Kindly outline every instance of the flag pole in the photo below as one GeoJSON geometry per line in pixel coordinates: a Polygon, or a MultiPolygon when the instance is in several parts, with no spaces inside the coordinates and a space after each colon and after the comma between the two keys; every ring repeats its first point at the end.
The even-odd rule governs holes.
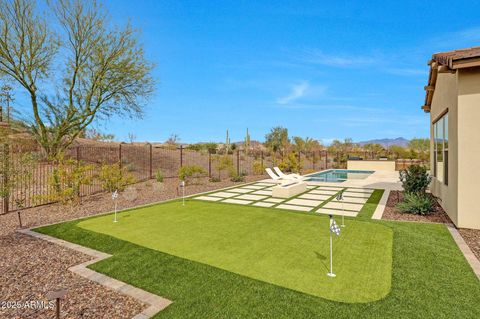
{"type": "Polygon", "coordinates": [[[330,271],[327,275],[330,277],[336,277],[336,276],[333,272],[333,247],[332,232],[330,228],[331,228],[332,224],[332,215],[328,215],[330,216],[330,225],[329,229],[330,237],[330,271]]]}

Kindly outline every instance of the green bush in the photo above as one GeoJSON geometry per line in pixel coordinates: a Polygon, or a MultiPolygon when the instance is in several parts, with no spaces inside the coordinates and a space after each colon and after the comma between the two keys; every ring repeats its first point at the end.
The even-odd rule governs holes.
{"type": "Polygon", "coordinates": [[[256,175],[263,175],[264,173],[265,167],[262,162],[263,161],[257,160],[253,163],[253,174],[256,175]]]}
{"type": "Polygon", "coordinates": [[[404,213],[408,213],[422,215],[427,215],[432,213],[433,202],[429,195],[420,193],[405,193],[404,200],[400,203],[396,205],[397,209],[404,213]]]}
{"type": "Polygon", "coordinates": [[[294,152],[290,152],[287,156],[278,166],[282,171],[289,172],[299,173],[300,172],[302,167],[301,163],[298,159],[298,155],[294,152]]]}
{"type": "Polygon", "coordinates": [[[400,180],[404,189],[405,193],[409,193],[424,194],[429,185],[431,181],[431,176],[428,175],[427,170],[424,166],[416,165],[411,165],[406,169],[400,171],[400,180]]]}
{"type": "Polygon", "coordinates": [[[127,185],[135,183],[135,177],[129,172],[128,168],[124,167],[119,167],[121,166],[117,163],[113,164],[102,164],[98,178],[101,182],[102,188],[105,191],[112,192],[116,190],[123,191],[127,185]]]}
{"type": "Polygon", "coordinates": [[[164,179],[164,177],[162,171],[159,169],[158,169],[155,174],[155,179],[156,177],[157,182],[162,183],[164,179]]]}
{"type": "Polygon", "coordinates": [[[221,182],[221,179],[217,177],[212,177],[208,180],[211,182],[216,183],[217,182],[221,182]]]}
{"type": "Polygon", "coordinates": [[[241,174],[239,175],[233,175],[230,180],[233,182],[244,182],[245,180],[245,176],[241,174]]]}
{"type": "Polygon", "coordinates": [[[200,177],[206,174],[206,172],[202,167],[195,165],[191,165],[187,166],[184,166],[179,169],[178,172],[179,179],[186,182],[187,183],[189,182],[191,178],[200,177]]]}

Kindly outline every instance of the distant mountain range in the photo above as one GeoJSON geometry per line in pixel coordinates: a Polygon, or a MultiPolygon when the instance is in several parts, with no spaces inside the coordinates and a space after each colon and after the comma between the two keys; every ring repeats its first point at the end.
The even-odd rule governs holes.
{"type": "Polygon", "coordinates": [[[367,144],[379,144],[383,146],[383,147],[387,147],[395,145],[397,146],[406,147],[408,146],[409,140],[406,139],[402,137],[397,137],[399,138],[391,139],[387,138],[383,139],[377,139],[359,142],[355,142],[361,146],[363,146],[367,144]]]}

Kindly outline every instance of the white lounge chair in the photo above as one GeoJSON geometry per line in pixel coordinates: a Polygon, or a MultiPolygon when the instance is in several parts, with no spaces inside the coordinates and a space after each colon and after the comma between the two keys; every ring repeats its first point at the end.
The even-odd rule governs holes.
{"type": "Polygon", "coordinates": [[[282,179],[271,170],[270,168],[266,168],[265,170],[271,179],[277,183],[281,183],[283,179],[282,179]]]}
{"type": "Polygon", "coordinates": [[[303,180],[304,178],[304,177],[298,174],[294,174],[294,173],[288,175],[283,173],[278,167],[275,167],[273,168],[276,174],[281,178],[290,179],[303,180]]]}

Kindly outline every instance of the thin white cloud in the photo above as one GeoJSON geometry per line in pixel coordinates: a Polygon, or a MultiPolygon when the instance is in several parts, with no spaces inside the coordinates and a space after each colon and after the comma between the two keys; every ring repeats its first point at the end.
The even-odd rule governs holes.
{"type": "Polygon", "coordinates": [[[292,102],[297,100],[301,98],[305,95],[308,90],[310,86],[308,82],[301,82],[301,83],[294,85],[293,86],[290,93],[286,96],[277,99],[277,103],[283,105],[289,104],[292,102]]]}
{"type": "Polygon", "coordinates": [[[317,64],[335,67],[356,67],[370,65],[374,63],[378,62],[379,57],[375,56],[366,56],[352,55],[338,54],[326,53],[320,50],[316,49],[311,49],[305,50],[299,54],[297,58],[301,61],[313,64],[317,64]]]}
{"type": "Polygon", "coordinates": [[[400,76],[424,76],[428,75],[428,68],[423,69],[403,68],[390,68],[385,70],[387,73],[400,76]]]}

